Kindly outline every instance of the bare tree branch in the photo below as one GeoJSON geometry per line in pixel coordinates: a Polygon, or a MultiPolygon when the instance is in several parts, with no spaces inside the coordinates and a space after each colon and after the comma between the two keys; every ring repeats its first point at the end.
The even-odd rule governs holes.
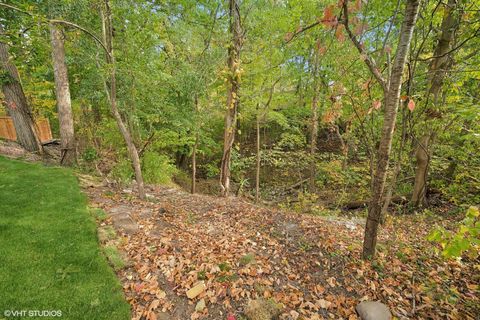
{"type": "MultiPolygon", "coordinates": [[[[40,17],[40,21],[47,24],[49,23],[66,25],[77,29],[80,30],[88,35],[101,45],[104,51],[108,54],[110,54],[105,45],[97,36],[90,31],[83,27],[74,23],[68,21],[56,19],[46,19],[42,17],[40,17]]],[[[36,17],[31,13],[14,6],[3,3],[0,3],[0,6],[2,6],[22,13],[30,16],[31,17],[36,17]]]]}
{"type": "Polygon", "coordinates": [[[348,35],[352,42],[364,59],[365,63],[381,86],[385,92],[389,91],[388,90],[387,81],[383,76],[377,66],[373,58],[368,55],[363,46],[358,40],[352,32],[349,26],[348,13],[348,1],[346,0],[343,3],[343,22],[346,31],[348,35]]]}

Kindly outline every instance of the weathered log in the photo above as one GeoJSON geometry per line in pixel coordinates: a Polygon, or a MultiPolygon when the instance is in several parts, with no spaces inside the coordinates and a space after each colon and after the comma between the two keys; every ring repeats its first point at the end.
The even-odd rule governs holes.
{"type": "MultiPolygon", "coordinates": [[[[354,201],[343,204],[342,208],[346,210],[352,210],[367,207],[370,202],[370,200],[356,200],[358,201],[354,201]]],[[[407,198],[406,198],[402,196],[393,196],[391,200],[391,203],[398,204],[404,204],[408,202],[407,198]]]]}

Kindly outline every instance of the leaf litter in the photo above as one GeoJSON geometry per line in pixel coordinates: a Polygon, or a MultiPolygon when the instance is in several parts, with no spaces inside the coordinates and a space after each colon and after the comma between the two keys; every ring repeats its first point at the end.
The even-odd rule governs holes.
{"type": "MultiPolygon", "coordinates": [[[[130,267],[118,271],[125,295],[132,308],[132,319],[240,319],[249,300],[260,298],[271,299],[284,305],[280,319],[357,319],[354,307],[362,300],[379,300],[388,305],[393,315],[400,319],[474,319],[480,314],[479,299],[479,260],[445,261],[440,258],[432,245],[425,240],[432,224],[417,216],[390,217],[382,229],[379,239],[379,251],[374,261],[366,262],[359,259],[363,237],[363,226],[357,223],[353,228],[350,221],[293,213],[254,205],[239,198],[220,198],[204,195],[192,195],[181,190],[157,186],[149,187],[150,201],[142,201],[133,197],[131,191],[97,186],[86,189],[92,205],[103,209],[108,213],[123,208],[138,226],[137,231],[126,233],[117,229],[122,238],[120,249],[128,256],[130,267]]],[[[111,217],[103,223],[113,224],[111,217]]]]}

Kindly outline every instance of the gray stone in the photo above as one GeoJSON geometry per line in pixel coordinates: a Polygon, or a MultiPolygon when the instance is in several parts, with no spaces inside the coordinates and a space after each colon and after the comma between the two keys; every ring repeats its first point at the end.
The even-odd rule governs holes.
{"type": "Polygon", "coordinates": [[[196,303],[195,311],[200,312],[204,312],[202,311],[206,308],[206,304],[204,299],[200,299],[202,300],[199,300],[197,304],[196,303]]]}
{"type": "Polygon", "coordinates": [[[356,306],[356,310],[361,319],[366,320],[391,320],[392,316],[388,307],[384,304],[378,301],[364,301],[356,306]]]}
{"type": "Polygon", "coordinates": [[[118,214],[127,215],[132,211],[132,207],[125,205],[119,205],[118,206],[111,208],[108,212],[111,216],[120,215],[118,214]]]}
{"type": "Polygon", "coordinates": [[[138,231],[138,226],[130,217],[126,216],[122,216],[118,218],[116,217],[112,219],[114,227],[123,231],[128,234],[132,234],[138,231]]]}
{"type": "Polygon", "coordinates": [[[157,320],[173,320],[173,319],[168,313],[164,312],[159,312],[156,314],[157,320]]]}

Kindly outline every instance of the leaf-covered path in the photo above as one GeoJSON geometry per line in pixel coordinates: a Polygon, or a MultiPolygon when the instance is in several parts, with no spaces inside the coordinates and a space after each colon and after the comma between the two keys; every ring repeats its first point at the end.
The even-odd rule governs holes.
{"type": "Polygon", "coordinates": [[[395,316],[406,319],[473,319],[479,314],[478,277],[478,261],[461,262],[446,262],[435,256],[432,245],[424,240],[433,224],[421,216],[411,216],[389,219],[381,232],[379,255],[374,263],[366,263],[359,260],[363,231],[362,220],[348,220],[293,214],[269,208],[259,207],[235,198],[225,199],[202,195],[192,195],[180,190],[160,187],[149,188],[150,201],[144,202],[136,199],[129,190],[114,190],[103,187],[86,188],[92,206],[103,208],[110,215],[104,224],[112,224],[122,236],[121,246],[131,263],[129,267],[119,272],[127,298],[133,308],[133,319],[226,319],[230,313],[240,320],[243,310],[249,300],[259,297],[272,298],[285,305],[280,319],[358,319],[353,308],[361,300],[379,300],[388,305],[395,316]],[[196,286],[202,292],[192,300],[187,298],[187,291],[196,286]]]}

